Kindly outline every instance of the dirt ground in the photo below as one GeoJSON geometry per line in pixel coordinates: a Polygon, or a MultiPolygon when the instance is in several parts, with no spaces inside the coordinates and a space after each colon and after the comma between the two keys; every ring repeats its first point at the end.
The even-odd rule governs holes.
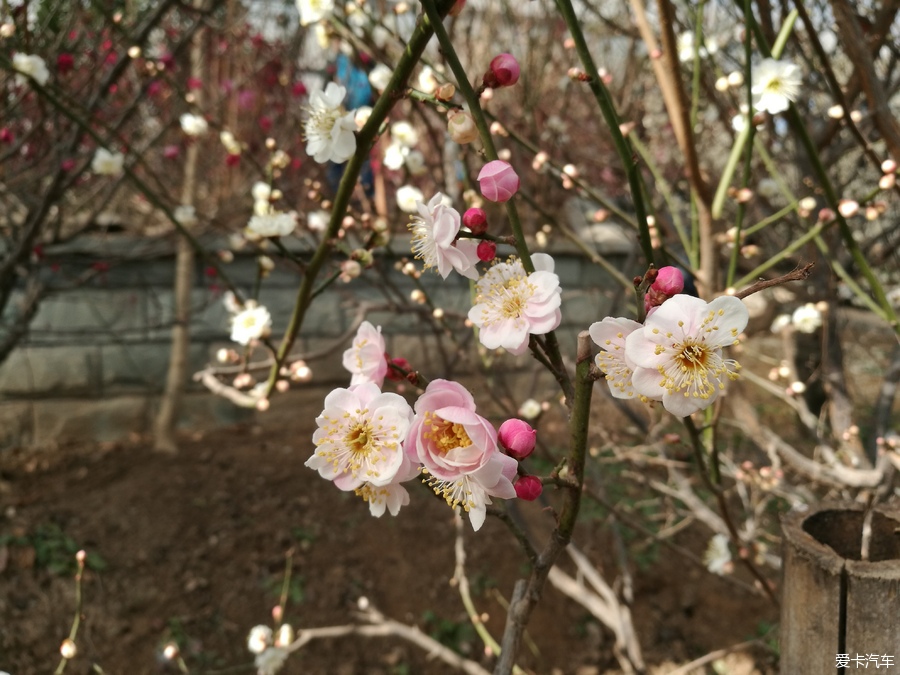
{"type": "MultiPolygon", "coordinates": [[[[324,391],[281,398],[259,423],[183,437],[182,452],[173,458],[152,453],[147,442],[67,447],[41,452],[10,451],[0,455],[0,667],[13,675],[53,672],[76,609],[71,567],[75,549],[86,548],[98,569],[86,573],[78,657],[68,664],[67,673],[99,672],[124,675],[178,671],[160,655],[166,641],[177,640],[192,673],[252,673],[252,658],[246,648],[246,633],[256,624],[269,623],[283,584],[286,551],[293,550],[293,570],[286,619],[298,628],[352,623],[358,598],[363,595],[386,616],[416,626],[489,668],[492,664],[467,620],[459,595],[449,583],[454,567],[453,513],[440,501],[413,486],[412,505],[395,518],[372,519],[364,502],[343,493],[302,465],[311,451],[310,436],[324,391]]],[[[646,570],[635,570],[634,617],[646,658],[653,673],[666,673],[699,656],[756,637],[777,619],[777,612],[765,601],[663,551],[646,570]]],[[[611,634],[579,606],[549,586],[527,630],[531,645],[519,661],[534,674],[589,675],[618,672],[611,634]]],[[[314,641],[291,658],[282,673],[369,675],[442,674],[456,672],[401,639],[349,637],[314,641]]],[[[506,526],[490,517],[480,532],[466,531],[467,569],[478,609],[489,615],[487,625],[496,637],[502,633],[503,603],[526,566],[506,526]]],[[[608,529],[596,514],[585,514],[575,537],[581,547],[611,579],[617,574],[608,529]]],[[[755,647],[701,672],[743,674],[775,672],[772,652],[755,647]]],[[[538,502],[521,504],[522,514],[539,523],[551,517],[538,502]]],[[[676,541],[701,555],[706,541],[686,530],[676,541]]]]}

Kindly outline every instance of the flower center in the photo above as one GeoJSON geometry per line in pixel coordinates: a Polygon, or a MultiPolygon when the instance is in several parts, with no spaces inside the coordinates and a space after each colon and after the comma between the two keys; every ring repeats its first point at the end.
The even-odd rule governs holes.
{"type": "Polygon", "coordinates": [[[438,453],[445,456],[449,451],[459,448],[464,448],[472,445],[472,441],[468,435],[463,425],[449,422],[430,412],[426,412],[424,423],[426,430],[422,437],[434,444],[438,453]]]}
{"type": "Polygon", "coordinates": [[[688,341],[678,346],[674,357],[676,362],[680,367],[683,372],[687,370],[706,370],[709,359],[709,350],[705,344],[688,341]]]}
{"type": "Polygon", "coordinates": [[[353,454],[360,455],[366,455],[371,451],[373,438],[369,424],[362,422],[352,426],[343,439],[353,454]]]}

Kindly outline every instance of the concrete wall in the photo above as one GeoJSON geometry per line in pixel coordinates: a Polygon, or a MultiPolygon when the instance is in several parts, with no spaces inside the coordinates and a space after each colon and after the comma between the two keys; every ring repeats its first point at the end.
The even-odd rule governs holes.
{"type": "MultiPolygon", "coordinates": [[[[76,245],[48,251],[47,281],[55,290],[43,301],[27,335],[0,368],[0,447],[20,444],[39,445],[74,439],[112,440],[148,430],[166,374],[173,309],[171,245],[113,238],[80,240],[76,245]],[[88,283],[72,288],[68,282],[99,261],[109,262],[109,268],[88,283]]],[[[359,301],[383,304],[409,296],[415,287],[412,280],[393,269],[398,259],[409,252],[408,243],[401,240],[375,262],[384,275],[369,272],[349,283],[337,282],[314,301],[305,320],[296,349],[305,353],[335,348],[333,355],[312,362],[315,384],[332,384],[347,381],[339,358],[349,341],[337,342],[351,324],[359,301]]],[[[553,251],[563,290],[563,324],[558,334],[566,352],[574,352],[574,335],[608,311],[610,295],[617,290],[608,274],[570,249],[553,251]]],[[[196,272],[191,331],[190,372],[202,369],[229,340],[229,315],[222,302],[222,288],[199,264],[196,272]]],[[[446,338],[437,338],[416,311],[399,312],[386,308],[370,313],[367,319],[382,327],[390,353],[403,356],[433,376],[443,374],[440,344],[450,345],[446,338]]],[[[284,331],[294,304],[300,276],[288,263],[280,263],[265,281],[259,298],[273,316],[273,334],[277,337],[284,331]]],[[[251,414],[193,384],[184,406],[181,424],[187,427],[212,426],[241,421],[251,414]]],[[[420,278],[437,307],[464,315],[471,305],[469,282],[455,274],[445,281],[431,271],[420,278]]],[[[240,288],[250,291],[256,278],[256,256],[238,252],[226,270],[240,288]]],[[[626,265],[621,237],[617,247],[606,244],[618,266],[626,265]]],[[[4,318],[7,322],[16,310],[14,300],[4,318]]],[[[460,367],[459,358],[450,354],[451,367],[460,367]]]]}

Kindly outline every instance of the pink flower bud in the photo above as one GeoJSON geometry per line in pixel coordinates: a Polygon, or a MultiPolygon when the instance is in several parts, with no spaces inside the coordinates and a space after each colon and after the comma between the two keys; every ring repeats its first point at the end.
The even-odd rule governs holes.
{"type": "Polygon", "coordinates": [[[494,160],[484,166],[477,177],[482,195],[491,202],[506,202],[518,191],[520,184],[520,179],[510,164],[500,160],[494,160]]]}
{"type": "Polygon", "coordinates": [[[526,458],[533,452],[536,441],[536,432],[527,422],[513,418],[503,422],[498,431],[498,440],[510,456],[520,461],[526,458]]]}
{"type": "Polygon", "coordinates": [[[654,289],[670,296],[676,295],[682,293],[684,286],[684,278],[682,272],[674,266],[667,266],[659,269],[655,280],[652,285],[654,289]]]}
{"type": "Polygon", "coordinates": [[[465,226],[474,234],[484,234],[487,229],[486,213],[481,208],[470,208],[463,214],[462,221],[465,226]]]}
{"type": "Polygon", "coordinates": [[[478,131],[473,118],[470,114],[464,111],[458,111],[450,115],[448,122],[448,132],[452,140],[459,144],[467,144],[475,141],[478,137],[478,131]]]}
{"type": "Polygon", "coordinates": [[[520,476],[514,485],[515,490],[518,498],[528,501],[534,501],[540,496],[543,490],[542,483],[538,477],[531,475],[520,476]]]}
{"type": "Polygon", "coordinates": [[[502,53],[497,56],[491,61],[488,72],[483,77],[483,83],[486,87],[495,88],[515,85],[519,78],[520,72],[520,67],[515,57],[508,53],[502,53]]]}
{"type": "Polygon", "coordinates": [[[496,254],[496,245],[493,241],[483,240],[478,245],[476,252],[479,259],[484,262],[489,262],[495,258],[496,254]]]}

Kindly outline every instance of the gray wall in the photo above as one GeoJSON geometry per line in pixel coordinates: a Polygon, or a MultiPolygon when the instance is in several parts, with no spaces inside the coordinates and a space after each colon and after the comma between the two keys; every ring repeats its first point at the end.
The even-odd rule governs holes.
{"type": "MultiPolygon", "coordinates": [[[[68,247],[48,251],[46,278],[53,291],[43,302],[25,338],[0,368],[0,446],[23,444],[42,445],[76,438],[114,439],[148,430],[166,374],[173,309],[171,244],[113,237],[83,239],[68,247]],[[72,288],[66,280],[75,278],[98,260],[109,262],[109,268],[85,284],[72,288]]],[[[336,341],[351,325],[358,301],[397,305],[398,295],[407,297],[415,287],[412,280],[394,270],[394,262],[409,251],[407,242],[400,239],[392,244],[393,253],[377,256],[376,265],[385,275],[369,271],[350,283],[338,282],[315,300],[306,318],[295,350],[307,353],[334,347],[333,355],[313,361],[314,384],[333,384],[347,381],[339,359],[349,341],[336,341]]],[[[574,251],[566,248],[553,251],[563,290],[563,324],[558,334],[566,352],[573,353],[576,333],[607,313],[610,296],[618,292],[609,276],[574,251]]],[[[198,371],[212,361],[218,348],[235,345],[229,341],[229,316],[222,302],[222,287],[199,263],[193,293],[194,314],[191,327],[190,372],[198,371]]],[[[416,311],[398,312],[387,307],[369,314],[368,319],[383,329],[390,353],[406,358],[432,376],[443,374],[439,344],[452,345],[446,338],[437,338],[416,311]]],[[[288,323],[300,278],[288,262],[278,262],[275,270],[263,283],[260,299],[273,316],[273,334],[278,338],[288,323]]],[[[251,414],[193,384],[180,421],[186,427],[213,426],[242,420],[251,414]]],[[[445,281],[431,271],[420,278],[438,307],[465,315],[471,305],[469,282],[455,274],[445,281]]],[[[256,276],[256,256],[238,252],[225,269],[242,290],[250,291],[256,276]]],[[[621,244],[610,259],[620,267],[625,264],[621,244]]],[[[14,301],[4,319],[8,321],[16,310],[14,301]]],[[[459,368],[459,360],[451,354],[450,361],[459,368]]]]}

